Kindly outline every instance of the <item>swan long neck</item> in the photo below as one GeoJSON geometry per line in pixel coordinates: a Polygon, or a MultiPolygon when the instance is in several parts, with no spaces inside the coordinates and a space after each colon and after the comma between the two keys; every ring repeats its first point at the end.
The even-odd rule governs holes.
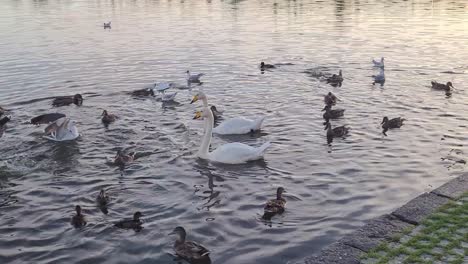
{"type": "Polygon", "coordinates": [[[205,95],[202,99],[203,104],[205,108],[208,108],[208,104],[206,96],[205,95]]]}
{"type": "Polygon", "coordinates": [[[205,120],[205,134],[204,134],[200,148],[198,152],[198,156],[202,158],[207,158],[209,154],[209,147],[211,142],[213,125],[214,123],[214,119],[213,115],[211,111],[208,107],[206,107],[202,110],[207,113],[208,113],[208,117],[205,120]]]}

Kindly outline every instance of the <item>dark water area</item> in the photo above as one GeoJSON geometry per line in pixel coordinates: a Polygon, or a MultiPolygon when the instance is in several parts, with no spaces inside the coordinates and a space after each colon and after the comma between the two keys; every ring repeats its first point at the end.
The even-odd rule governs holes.
{"type": "Polygon", "coordinates": [[[0,6],[0,105],[13,117],[0,141],[0,263],[175,263],[172,248],[174,237],[167,235],[178,225],[186,227],[189,237],[210,249],[213,263],[233,264],[246,263],[271,264],[292,263],[323,248],[375,216],[389,212],[410,199],[465,172],[468,111],[466,85],[468,81],[468,4],[463,1],[380,1],[376,0],[272,1],[115,1],[3,0],[0,6]],[[136,98],[129,95],[129,91],[145,88],[157,81],[173,81],[183,88],[187,70],[205,73],[201,87],[209,97],[209,102],[224,111],[223,117],[267,115],[262,132],[254,135],[213,137],[212,148],[228,142],[240,142],[255,146],[271,140],[272,145],[262,160],[242,165],[219,165],[195,158],[203,133],[203,122],[191,119],[202,104],[190,104],[193,92],[186,89],[177,90],[176,103],[163,103],[157,98],[136,98]],[[43,139],[43,128],[27,124],[33,116],[50,112],[63,113],[75,120],[81,135],[76,141],[56,143],[43,139]],[[331,124],[351,126],[350,136],[328,144],[322,118],[323,96],[331,91],[341,99],[337,107],[346,109],[345,116],[331,124]],[[265,201],[274,198],[277,186],[286,188],[286,212],[267,223],[260,220],[265,201]],[[139,232],[117,229],[111,223],[132,216],[135,211],[143,212],[144,228],[139,232]],[[138,152],[138,159],[123,171],[107,162],[120,149],[138,152]],[[53,108],[50,97],[83,93],[84,105],[53,108]],[[311,75],[315,72],[336,73],[342,69],[344,81],[341,87],[333,87],[311,75]],[[391,130],[384,136],[379,125],[383,116],[407,118],[402,129],[391,130]],[[372,85],[374,70],[371,59],[385,57],[385,85],[372,85]],[[88,220],[87,227],[76,229],[69,224],[76,204],[80,204],[88,220]],[[107,216],[96,206],[95,199],[101,188],[107,189],[111,200],[107,216]],[[455,89],[451,96],[430,89],[430,80],[453,83],[455,89]],[[106,129],[99,118],[104,108],[118,115],[119,119],[106,129]],[[260,61],[282,64],[273,70],[261,73],[258,68],[260,61]],[[103,29],[103,22],[112,21],[112,29],[103,29]]]}

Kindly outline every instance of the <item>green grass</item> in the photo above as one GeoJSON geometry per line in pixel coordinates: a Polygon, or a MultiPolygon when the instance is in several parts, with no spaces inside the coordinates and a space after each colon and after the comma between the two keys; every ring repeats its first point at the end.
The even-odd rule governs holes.
{"type": "Polygon", "coordinates": [[[461,250],[461,242],[468,242],[468,233],[464,231],[460,232],[463,228],[468,228],[468,193],[465,193],[459,201],[447,203],[421,223],[422,228],[418,232],[412,228],[408,228],[397,234],[389,238],[389,241],[382,243],[378,246],[362,256],[362,259],[372,260],[379,264],[383,264],[402,256],[406,256],[403,261],[405,263],[431,263],[434,261],[441,261],[444,259],[451,259],[448,263],[457,264],[462,264],[464,260],[464,256],[468,256],[468,248],[463,248],[464,255],[458,254],[453,250],[461,250]],[[408,235],[412,237],[404,242],[400,241],[402,237],[408,235]],[[425,256],[430,256],[431,260],[424,260],[425,256]],[[387,242],[397,245],[391,247],[387,242]]]}

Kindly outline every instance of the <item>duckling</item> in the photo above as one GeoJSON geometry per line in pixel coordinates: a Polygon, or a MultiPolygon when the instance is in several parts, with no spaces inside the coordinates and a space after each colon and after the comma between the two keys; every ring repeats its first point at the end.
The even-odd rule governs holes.
{"type": "Polygon", "coordinates": [[[136,90],[131,93],[134,96],[155,96],[155,94],[152,88],[146,88],[144,89],[136,90]]]}
{"type": "Polygon", "coordinates": [[[276,199],[269,200],[264,207],[264,213],[262,217],[262,219],[267,220],[271,220],[272,217],[277,214],[281,214],[284,212],[286,201],[282,196],[282,193],[286,192],[283,187],[278,187],[277,190],[277,194],[276,199]]]}
{"type": "Polygon", "coordinates": [[[266,64],[262,61],[260,64],[260,69],[263,70],[268,69],[272,69],[276,68],[276,66],[271,64],[266,64]]]}
{"type": "Polygon", "coordinates": [[[10,121],[11,119],[11,117],[6,116],[1,119],[0,120],[0,138],[2,137],[4,132],[6,129],[6,123],[10,121]]]}
{"type": "Polygon", "coordinates": [[[329,92],[326,96],[325,94],[324,101],[325,105],[329,106],[336,105],[336,103],[338,99],[333,93],[329,92]]]}
{"type": "Polygon", "coordinates": [[[386,135],[386,132],[389,130],[387,129],[400,128],[405,120],[406,119],[404,119],[400,117],[389,119],[386,115],[383,119],[383,120],[381,123],[383,130],[383,134],[386,135]]]}
{"type": "Polygon", "coordinates": [[[321,110],[326,112],[323,114],[323,118],[327,121],[324,122],[326,123],[331,119],[335,119],[344,116],[345,109],[331,109],[331,105],[327,105],[321,110]]]}
{"type": "Polygon", "coordinates": [[[327,83],[336,84],[342,83],[343,82],[342,71],[343,70],[339,70],[339,74],[338,75],[334,74],[330,77],[327,78],[327,83]]]}
{"type": "Polygon", "coordinates": [[[78,106],[81,106],[83,102],[83,98],[81,94],[77,94],[73,96],[65,96],[57,97],[53,100],[52,105],[57,107],[62,106],[67,106],[73,103],[74,104],[78,106]]]}
{"type": "Polygon", "coordinates": [[[108,110],[104,110],[101,116],[102,116],[102,119],[101,119],[104,124],[109,124],[113,122],[117,119],[117,116],[113,114],[110,114],[106,111],[108,110]]]}
{"type": "Polygon", "coordinates": [[[73,216],[71,220],[71,224],[76,228],[82,227],[86,225],[87,223],[85,218],[83,214],[82,216],[82,210],[80,206],[78,205],[77,204],[75,208],[76,212],[76,215],[73,216]]]}
{"type": "Polygon", "coordinates": [[[140,212],[138,211],[134,213],[133,218],[133,219],[122,220],[114,224],[114,226],[119,227],[117,228],[128,229],[141,230],[143,222],[140,219],[141,215],[142,216],[144,215],[140,212]]]}
{"type": "Polygon", "coordinates": [[[109,197],[106,193],[104,189],[101,189],[99,194],[96,199],[96,203],[97,202],[99,206],[106,206],[109,202],[109,197]]]}
{"type": "Polygon", "coordinates": [[[125,154],[120,150],[118,150],[116,155],[114,159],[114,163],[115,165],[124,166],[134,161],[135,156],[135,152],[130,152],[129,154],[125,154]]]}
{"type": "Polygon", "coordinates": [[[181,258],[191,263],[199,263],[210,264],[211,262],[209,255],[210,253],[205,247],[195,242],[186,240],[186,232],[183,227],[177,226],[171,234],[175,234],[178,236],[174,244],[174,249],[177,255],[181,258]]]}
{"type": "Polygon", "coordinates": [[[45,114],[37,116],[31,119],[31,124],[37,125],[42,124],[48,124],[56,121],[57,120],[66,116],[65,114],[57,113],[48,113],[50,114],[45,114]]]}
{"type": "Polygon", "coordinates": [[[105,23],[104,21],[103,25],[104,29],[110,28],[109,29],[111,28],[111,21],[107,22],[109,23],[105,23]]]}
{"type": "Polygon", "coordinates": [[[212,112],[214,117],[214,121],[217,121],[220,117],[222,112],[218,111],[216,107],[217,106],[212,105],[210,108],[212,112]]]}
{"type": "Polygon", "coordinates": [[[330,140],[333,138],[342,137],[343,137],[348,134],[350,128],[343,126],[336,127],[332,129],[330,122],[327,122],[324,130],[327,130],[327,139],[330,140]]]}
{"type": "Polygon", "coordinates": [[[191,75],[189,70],[186,71],[187,76],[187,80],[189,84],[192,83],[201,83],[200,78],[205,75],[203,74],[205,73],[193,74],[191,75]]]}
{"type": "Polygon", "coordinates": [[[447,82],[447,84],[444,84],[433,81],[431,81],[432,89],[439,90],[443,90],[448,92],[452,89],[454,89],[454,88],[451,82],[447,82]]]}

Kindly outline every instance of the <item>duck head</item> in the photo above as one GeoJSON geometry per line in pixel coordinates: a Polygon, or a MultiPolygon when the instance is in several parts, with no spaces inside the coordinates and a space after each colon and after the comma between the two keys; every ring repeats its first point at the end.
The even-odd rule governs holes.
{"type": "Polygon", "coordinates": [[[388,117],[386,116],[385,116],[382,121],[381,124],[384,124],[389,121],[388,117]]]}
{"type": "Polygon", "coordinates": [[[282,194],[286,192],[284,188],[282,187],[278,187],[277,190],[277,199],[281,199],[282,198],[282,194]]]}
{"type": "Polygon", "coordinates": [[[197,92],[193,97],[193,100],[192,98],[191,104],[197,102],[199,100],[206,100],[206,95],[201,91],[197,92]]]}
{"type": "Polygon", "coordinates": [[[8,122],[11,121],[11,117],[10,116],[6,116],[0,119],[0,127],[4,125],[8,122]]]}
{"type": "Polygon", "coordinates": [[[77,215],[81,215],[81,211],[82,212],[81,206],[77,205],[75,206],[75,210],[77,214],[77,215]]]}
{"type": "Polygon", "coordinates": [[[265,65],[266,64],[262,61],[260,64],[260,68],[261,66],[263,68],[265,65]]]}
{"type": "Polygon", "coordinates": [[[446,86],[447,86],[448,89],[446,90],[450,90],[450,88],[454,89],[454,88],[451,82],[447,82],[446,86]]]}
{"type": "Polygon", "coordinates": [[[140,217],[144,215],[140,212],[138,211],[134,213],[133,220],[136,221],[140,221],[140,217]]]}
{"type": "Polygon", "coordinates": [[[77,94],[75,95],[74,95],[73,99],[73,103],[76,105],[82,105],[83,102],[83,98],[81,94],[77,94]]]}
{"type": "Polygon", "coordinates": [[[108,116],[108,114],[107,110],[103,110],[101,117],[102,116],[108,116]]]}
{"type": "Polygon", "coordinates": [[[180,226],[177,227],[170,233],[171,234],[169,235],[174,234],[178,236],[178,241],[185,241],[186,236],[186,232],[184,228],[180,226]]]}

